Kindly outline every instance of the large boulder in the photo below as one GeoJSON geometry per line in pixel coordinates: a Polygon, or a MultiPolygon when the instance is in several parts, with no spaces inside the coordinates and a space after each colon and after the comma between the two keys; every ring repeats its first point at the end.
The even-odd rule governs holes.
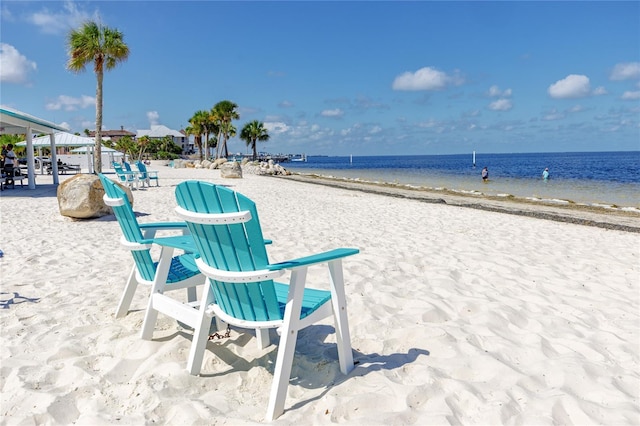
{"type": "Polygon", "coordinates": [[[218,158],[213,161],[212,169],[217,169],[221,168],[223,164],[227,163],[229,161],[225,158],[218,158]]]}
{"type": "MultiPolygon", "coordinates": [[[[103,201],[104,189],[97,175],[89,174],[78,174],[73,177],[64,181],[58,186],[57,195],[60,213],[61,215],[73,218],[80,219],[94,218],[112,214],[111,207],[107,206],[103,201]]],[[[126,193],[130,203],[133,205],[133,197],[130,189],[117,183],[126,193]]]]}
{"type": "Polygon", "coordinates": [[[228,162],[223,164],[220,168],[222,178],[241,178],[243,177],[242,173],[242,169],[239,163],[235,161],[231,161],[233,162],[228,162]]]}

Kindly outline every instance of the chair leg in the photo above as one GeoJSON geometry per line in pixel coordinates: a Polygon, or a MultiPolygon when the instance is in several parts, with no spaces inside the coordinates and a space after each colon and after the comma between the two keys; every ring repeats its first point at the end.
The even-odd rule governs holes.
{"type": "Polygon", "coordinates": [[[136,279],[136,269],[135,264],[130,273],[123,293],[115,313],[115,318],[119,318],[127,314],[137,287],[138,283],[136,279]]]}
{"type": "Polygon", "coordinates": [[[197,300],[197,288],[195,287],[188,287],[187,290],[187,300],[189,303],[194,302],[197,300]]]}
{"type": "Polygon", "coordinates": [[[199,316],[198,323],[193,325],[194,327],[194,331],[193,338],[188,360],[187,369],[191,375],[199,375],[201,370],[205,351],[208,340],[209,331],[211,326],[212,318],[206,313],[208,305],[213,302],[212,292],[209,285],[205,284],[203,291],[202,300],[199,307],[199,316]]]}
{"type": "Polygon", "coordinates": [[[269,332],[269,329],[265,328],[261,328],[263,329],[256,329],[256,337],[257,341],[258,349],[263,349],[267,348],[271,344],[269,332]]]}
{"type": "Polygon", "coordinates": [[[267,411],[266,420],[271,421],[280,416],[284,411],[284,405],[291,372],[298,332],[301,308],[307,269],[302,268],[292,271],[291,276],[288,298],[285,310],[283,324],[274,372],[274,377],[270,394],[269,402],[267,411]]]}
{"type": "Polygon", "coordinates": [[[348,321],[346,298],[344,288],[344,282],[342,264],[342,260],[338,259],[328,263],[330,281],[330,285],[332,296],[331,301],[333,309],[335,322],[336,337],[340,369],[343,374],[347,374],[354,368],[348,321]]]}
{"type": "Polygon", "coordinates": [[[173,253],[175,249],[168,247],[163,247],[161,251],[160,258],[157,266],[153,284],[141,332],[141,338],[144,340],[150,340],[152,337],[159,311],[154,308],[154,295],[163,293],[166,286],[166,282],[171,263],[173,253]]]}

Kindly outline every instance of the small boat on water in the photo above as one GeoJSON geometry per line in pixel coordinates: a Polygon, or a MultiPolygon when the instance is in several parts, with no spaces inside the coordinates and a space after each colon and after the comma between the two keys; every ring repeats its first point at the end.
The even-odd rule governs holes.
{"type": "Polygon", "coordinates": [[[299,155],[294,155],[290,157],[290,161],[295,162],[306,162],[307,160],[306,156],[305,154],[301,154],[299,155]]]}

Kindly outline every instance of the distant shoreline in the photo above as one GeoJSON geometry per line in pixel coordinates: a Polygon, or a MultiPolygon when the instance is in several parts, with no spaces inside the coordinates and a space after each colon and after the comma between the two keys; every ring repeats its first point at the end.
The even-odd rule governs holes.
{"type": "Polygon", "coordinates": [[[520,198],[512,196],[494,196],[478,193],[467,193],[442,189],[437,189],[400,184],[388,183],[382,183],[312,174],[303,174],[293,171],[291,175],[277,177],[303,182],[340,188],[387,196],[411,199],[428,203],[439,203],[449,205],[510,214],[596,227],[627,232],[640,233],[640,211],[606,206],[597,206],[568,202],[557,202],[550,200],[520,198]]]}

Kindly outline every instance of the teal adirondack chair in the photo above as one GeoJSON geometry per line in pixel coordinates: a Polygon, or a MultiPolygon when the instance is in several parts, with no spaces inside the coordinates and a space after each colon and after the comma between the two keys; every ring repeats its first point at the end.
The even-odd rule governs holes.
{"type": "MultiPolygon", "coordinates": [[[[177,214],[187,223],[199,255],[196,259],[197,266],[209,279],[210,286],[205,285],[202,303],[210,303],[210,309],[217,319],[237,327],[267,331],[259,339],[268,339],[268,329],[275,328],[279,331],[280,339],[266,418],[269,422],[284,413],[284,405],[291,371],[298,331],[329,316],[334,317],[340,371],[346,375],[354,368],[348,323],[342,267],[342,258],[359,253],[358,249],[342,248],[279,263],[271,263],[268,258],[255,203],[246,197],[228,188],[207,182],[187,181],[176,186],[177,214]],[[312,265],[328,263],[330,290],[319,290],[305,287],[307,268],[312,265]],[[288,285],[273,281],[287,270],[291,273],[288,285]]],[[[190,374],[199,374],[209,329],[195,329],[189,363],[190,374]]]]}
{"type": "Polygon", "coordinates": [[[130,250],[134,260],[134,264],[126,284],[115,314],[116,318],[123,316],[127,313],[136,290],[138,283],[146,284],[161,291],[173,290],[186,288],[188,302],[196,303],[196,286],[203,284],[206,279],[197,268],[193,254],[189,253],[176,256],[172,256],[172,249],[168,249],[162,254],[159,263],[153,260],[150,251],[151,239],[155,237],[158,231],[173,231],[178,230],[188,234],[188,230],[185,223],[166,222],[139,224],[125,191],[103,174],[98,174],[105,191],[104,200],[107,205],[111,206],[122,231],[121,243],[130,250]]]}
{"type": "Polygon", "coordinates": [[[130,187],[132,190],[135,185],[136,189],[138,185],[138,178],[137,174],[131,171],[126,171],[120,163],[116,162],[112,162],[113,167],[119,180],[119,182],[130,187]]]}
{"type": "Polygon", "coordinates": [[[159,186],[158,172],[153,170],[148,170],[145,165],[142,161],[138,161],[135,163],[139,173],[139,180],[144,183],[146,183],[147,187],[150,187],[150,180],[156,180],[156,186],[159,186]]]}

